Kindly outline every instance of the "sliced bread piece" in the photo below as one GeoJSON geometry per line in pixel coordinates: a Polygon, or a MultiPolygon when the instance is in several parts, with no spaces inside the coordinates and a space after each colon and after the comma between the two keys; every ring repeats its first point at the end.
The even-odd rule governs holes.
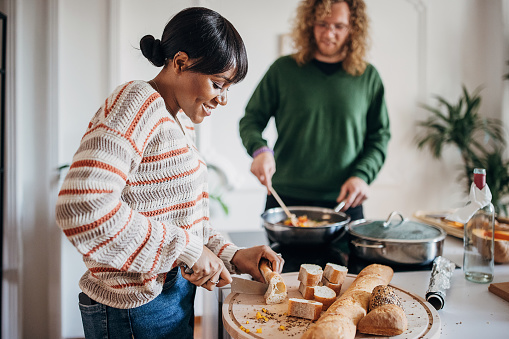
{"type": "Polygon", "coordinates": [[[316,320],[319,318],[322,311],[323,303],[311,300],[295,298],[289,298],[288,309],[288,315],[312,320],[316,320]]]}
{"type": "Polygon", "coordinates": [[[321,284],[324,286],[326,286],[334,290],[336,294],[336,296],[339,296],[341,291],[342,285],[343,284],[334,284],[328,281],[327,278],[323,277],[322,278],[321,284]]]}
{"type": "Polygon", "coordinates": [[[314,264],[302,264],[299,271],[298,280],[307,286],[317,286],[321,281],[323,273],[321,266],[314,264]]]}
{"type": "Polygon", "coordinates": [[[330,283],[335,284],[342,284],[344,281],[348,272],[348,268],[347,267],[332,263],[327,263],[323,271],[323,275],[330,283]]]}
{"type": "Polygon", "coordinates": [[[326,286],[315,286],[314,289],[314,300],[322,303],[323,305],[323,310],[327,310],[332,303],[336,300],[336,292],[330,288],[326,286]]]}
{"type": "Polygon", "coordinates": [[[314,290],[315,286],[309,286],[305,285],[301,282],[300,281],[299,287],[299,291],[304,299],[311,300],[315,299],[314,298],[314,290]]]}

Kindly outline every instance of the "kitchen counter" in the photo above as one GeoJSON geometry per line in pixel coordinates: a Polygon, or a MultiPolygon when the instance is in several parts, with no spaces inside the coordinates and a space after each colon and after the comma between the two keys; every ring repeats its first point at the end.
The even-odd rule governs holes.
{"type": "MultiPolygon", "coordinates": [[[[438,311],[441,322],[440,338],[509,338],[509,302],[488,291],[489,284],[478,284],[467,281],[464,277],[462,269],[456,269],[451,281],[451,287],[446,293],[444,308],[438,311]]],[[[394,274],[391,284],[424,298],[430,279],[430,271],[413,271],[411,272],[398,272],[394,274]]],[[[463,240],[447,235],[444,246],[443,256],[461,266],[463,258],[463,240]]],[[[509,264],[495,266],[494,282],[509,282],[509,264]]],[[[218,300],[224,300],[230,291],[227,286],[218,291],[218,300]]],[[[219,333],[219,338],[224,337],[219,333]]],[[[221,327],[219,332],[223,332],[221,327]]]]}
{"type": "MultiPolygon", "coordinates": [[[[441,321],[441,338],[509,338],[509,302],[488,291],[489,284],[479,284],[470,282],[465,279],[462,269],[456,269],[451,281],[451,287],[446,293],[444,308],[438,311],[441,321]]],[[[391,284],[416,294],[424,298],[429,282],[430,272],[421,271],[417,272],[403,272],[394,274],[391,284]]],[[[445,243],[443,256],[462,266],[463,254],[463,240],[448,236],[445,243]]],[[[495,266],[494,283],[501,282],[509,282],[509,264],[495,266]]]]}

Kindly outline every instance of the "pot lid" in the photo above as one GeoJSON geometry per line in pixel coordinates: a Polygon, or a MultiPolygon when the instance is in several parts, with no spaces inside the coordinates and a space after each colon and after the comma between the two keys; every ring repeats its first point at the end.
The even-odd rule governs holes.
{"type": "Polygon", "coordinates": [[[435,241],[445,238],[446,234],[443,230],[437,227],[419,222],[407,220],[398,212],[392,212],[390,216],[385,220],[377,220],[371,221],[361,220],[357,223],[352,223],[349,227],[349,232],[361,238],[369,238],[377,240],[387,240],[409,242],[435,241]],[[399,216],[402,220],[392,220],[395,216],[399,216]]]}

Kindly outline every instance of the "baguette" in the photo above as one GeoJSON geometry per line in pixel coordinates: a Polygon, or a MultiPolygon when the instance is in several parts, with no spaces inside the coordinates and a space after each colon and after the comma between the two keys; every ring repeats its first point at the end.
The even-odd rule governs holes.
{"type": "Polygon", "coordinates": [[[261,272],[265,280],[268,285],[268,288],[264,295],[265,300],[267,304],[275,304],[282,303],[286,299],[287,295],[287,289],[283,279],[278,273],[272,271],[269,261],[265,259],[261,259],[259,266],[261,272]]]}
{"type": "Polygon", "coordinates": [[[387,285],[393,277],[393,270],[388,266],[376,264],[372,264],[363,269],[349,287],[328,309],[316,322],[309,327],[302,337],[302,339],[324,339],[328,338],[343,339],[353,339],[356,333],[357,325],[362,318],[366,315],[372,290],[379,285],[387,285]]]}
{"type": "Polygon", "coordinates": [[[332,284],[342,284],[344,281],[346,277],[348,271],[347,267],[336,264],[331,263],[327,263],[324,269],[323,273],[323,277],[324,277],[332,284]]]}
{"type": "Polygon", "coordinates": [[[322,311],[322,303],[316,301],[296,298],[289,298],[288,309],[288,315],[313,320],[313,321],[319,318],[322,311]]]}
{"type": "Polygon", "coordinates": [[[322,278],[323,272],[322,268],[318,265],[314,264],[301,264],[298,276],[298,280],[307,286],[317,286],[320,282],[322,278]]]}

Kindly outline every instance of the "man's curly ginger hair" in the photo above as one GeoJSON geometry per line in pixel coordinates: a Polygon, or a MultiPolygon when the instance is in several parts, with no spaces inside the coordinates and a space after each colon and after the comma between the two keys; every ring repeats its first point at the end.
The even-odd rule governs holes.
{"type": "Polygon", "coordinates": [[[345,2],[349,6],[350,12],[349,35],[344,47],[345,58],[343,60],[343,67],[347,73],[355,76],[363,74],[367,65],[365,57],[368,47],[369,34],[368,33],[369,20],[366,13],[366,6],[363,0],[302,0],[297,9],[297,15],[294,22],[292,35],[294,47],[298,50],[293,56],[299,65],[305,64],[312,60],[317,48],[314,36],[314,26],[316,19],[331,13],[331,6],[336,3],[345,2]]]}

